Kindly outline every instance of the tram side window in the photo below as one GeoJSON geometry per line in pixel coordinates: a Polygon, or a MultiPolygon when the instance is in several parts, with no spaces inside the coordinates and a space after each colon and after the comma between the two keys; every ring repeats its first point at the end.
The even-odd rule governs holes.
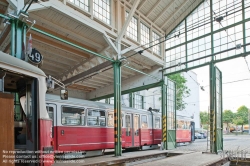
{"type": "Polygon", "coordinates": [[[104,110],[88,109],[88,116],[87,120],[88,126],[106,126],[106,121],[105,110],[104,110]]]}
{"type": "Polygon", "coordinates": [[[84,108],[76,108],[65,106],[63,106],[62,109],[62,124],[65,125],[85,125],[85,112],[84,108]]]}
{"type": "Polygon", "coordinates": [[[155,129],[159,129],[160,127],[160,117],[155,117],[155,129]]]}
{"type": "Polygon", "coordinates": [[[148,128],[148,124],[147,117],[146,115],[142,115],[141,118],[141,128],[148,128]]]}
{"type": "Polygon", "coordinates": [[[108,112],[108,127],[113,127],[114,125],[114,112],[108,112]]]}
{"type": "MultiPolygon", "coordinates": [[[[108,123],[108,127],[114,127],[114,112],[108,112],[108,117],[107,121],[108,123]]],[[[123,120],[124,114],[122,114],[121,121],[122,124],[121,125],[123,128],[123,120]]]]}
{"type": "Polygon", "coordinates": [[[49,117],[49,118],[53,120],[53,107],[48,107],[47,105],[47,110],[49,117]]]}
{"type": "Polygon", "coordinates": [[[131,121],[130,123],[130,117],[132,116],[128,115],[125,115],[126,125],[126,136],[130,136],[131,135],[130,131],[131,127],[130,125],[131,121]]]}

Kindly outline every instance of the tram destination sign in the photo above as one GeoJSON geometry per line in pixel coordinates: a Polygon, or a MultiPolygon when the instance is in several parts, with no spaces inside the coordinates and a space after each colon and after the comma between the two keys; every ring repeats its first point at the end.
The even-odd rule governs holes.
{"type": "Polygon", "coordinates": [[[34,48],[33,48],[30,54],[28,54],[28,58],[32,63],[39,64],[42,62],[43,57],[39,51],[34,48]]]}

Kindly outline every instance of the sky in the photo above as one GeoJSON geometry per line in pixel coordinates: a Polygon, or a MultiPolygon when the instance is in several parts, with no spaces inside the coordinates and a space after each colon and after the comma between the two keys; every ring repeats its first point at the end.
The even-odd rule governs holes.
{"type": "MultiPolygon", "coordinates": [[[[247,106],[250,110],[250,73],[249,69],[248,71],[247,62],[250,69],[250,56],[246,56],[247,63],[245,61],[243,57],[225,61],[220,63],[215,64],[220,70],[222,73],[222,80],[223,86],[222,84],[223,102],[223,110],[230,110],[234,112],[236,112],[239,107],[243,105],[247,106]],[[239,80],[244,80],[242,81],[239,80]]],[[[200,111],[206,111],[208,110],[209,102],[209,66],[204,66],[206,67],[203,67],[191,70],[197,74],[197,83],[195,84],[200,84],[200,86],[204,86],[205,91],[200,90],[199,92],[200,98],[199,103],[200,101],[200,111]]]]}

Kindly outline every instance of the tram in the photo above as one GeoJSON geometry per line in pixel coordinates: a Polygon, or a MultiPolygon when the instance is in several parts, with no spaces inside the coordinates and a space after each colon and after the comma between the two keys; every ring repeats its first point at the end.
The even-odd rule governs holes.
{"type": "MultiPolygon", "coordinates": [[[[53,121],[53,140],[54,150],[63,153],[63,158],[70,158],[70,156],[78,155],[80,157],[100,155],[106,149],[114,149],[114,116],[113,105],[79,99],[70,98],[66,101],[60,100],[58,96],[46,94],[46,104],[49,116],[53,121]],[[65,153],[63,152],[72,152],[74,153],[65,153]],[[74,152],[81,152],[76,154],[74,152]]],[[[122,107],[122,120],[121,118],[122,126],[122,130],[121,134],[122,146],[123,149],[132,148],[142,149],[142,150],[158,148],[161,141],[162,134],[161,133],[161,113],[159,112],[145,110],[126,107],[122,107]]],[[[190,119],[177,116],[177,132],[176,143],[192,142],[194,139],[194,122],[190,119]]]]}
{"type": "MultiPolygon", "coordinates": [[[[6,142],[13,142],[13,149],[10,148],[1,143],[0,150],[14,150],[17,156],[19,153],[27,155],[32,155],[33,159],[25,159],[29,165],[36,165],[51,166],[54,161],[54,157],[72,158],[72,152],[81,157],[101,155],[105,149],[114,149],[114,116],[113,105],[79,99],[61,100],[59,96],[46,94],[47,89],[46,76],[44,72],[35,66],[4,53],[0,51],[0,94],[7,94],[13,96],[14,112],[13,130],[14,136],[11,141],[10,136],[6,142]],[[37,161],[34,163],[31,161],[37,161]]],[[[121,137],[123,149],[130,148],[135,148],[144,150],[157,148],[161,141],[161,113],[157,112],[137,109],[126,107],[122,107],[122,128],[121,137]]],[[[16,157],[16,165],[24,159],[16,157]]],[[[3,121],[0,125],[4,128],[9,128],[3,121]]],[[[179,139],[178,128],[177,130],[177,142],[179,139]]],[[[0,111],[2,115],[9,112],[0,111]]],[[[189,139],[182,141],[191,141],[189,139]]]]}
{"type": "MultiPolygon", "coordinates": [[[[49,116],[53,121],[53,140],[54,150],[60,152],[77,152],[81,151],[82,156],[101,155],[103,150],[108,149],[114,149],[114,116],[113,105],[105,104],[103,103],[70,98],[66,101],[60,100],[58,96],[50,95],[46,95],[46,104],[49,116]]],[[[135,148],[144,150],[149,149],[158,148],[158,146],[161,142],[161,114],[153,111],[148,111],[126,107],[122,107],[122,116],[121,123],[122,121],[121,143],[123,149],[130,148],[135,148]]],[[[67,159],[67,153],[63,155],[67,159]]],[[[74,154],[70,153],[71,157],[74,154]]]]}
{"type": "MultiPolygon", "coordinates": [[[[15,163],[17,165],[22,161],[24,161],[23,158],[18,158],[20,152],[24,157],[29,155],[33,157],[33,161],[29,159],[29,161],[25,160],[29,165],[37,165],[41,162],[41,165],[48,166],[52,165],[54,159],[52,151],[53,149],[51,142],[52,142],[52,122],[46,109],[45,96],[47,90],[46,83],[46,76],[44,72],[38,68],[26,62],[11,56],[0,51],[0,84],[1,108],[0,112],[2,118],[0,123],[2,128],[6,130],[1,130],[1,137],[0,148],[1,152],[8,151],[8,155],[16,154],[15,163]],[[14,109],[14,112],[10,110],[8,109],[14,109]],[[50,158],[45,156],[53,156],[50,158]],[[45,157],[47,161],[44,161],[45,157]],[[30,164],[35,162],[35,164],[30,164]]],[[[9,159],[5,161],[9,164],[9,159]]]]}
{"type": "Polygon", "coordinates": [[[190,143],[194,141],[196,139],[194,138],[195,132],[195,124],[193,120],[189,117],[178,115],[177,114],[176,127],[176,143],[190,143]]]}

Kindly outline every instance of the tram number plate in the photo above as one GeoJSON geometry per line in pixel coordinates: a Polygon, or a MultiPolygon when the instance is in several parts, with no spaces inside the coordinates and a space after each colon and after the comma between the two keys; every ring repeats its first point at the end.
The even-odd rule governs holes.
{"type": "Polygon", "coordinates": [[[36,64],[42,63],[41,62],[43,58],[43,57],[39,51],[34,48],[33,48],[30,55],[29,53],[28,55],[28,59],[32,62],[36,64]]]}

